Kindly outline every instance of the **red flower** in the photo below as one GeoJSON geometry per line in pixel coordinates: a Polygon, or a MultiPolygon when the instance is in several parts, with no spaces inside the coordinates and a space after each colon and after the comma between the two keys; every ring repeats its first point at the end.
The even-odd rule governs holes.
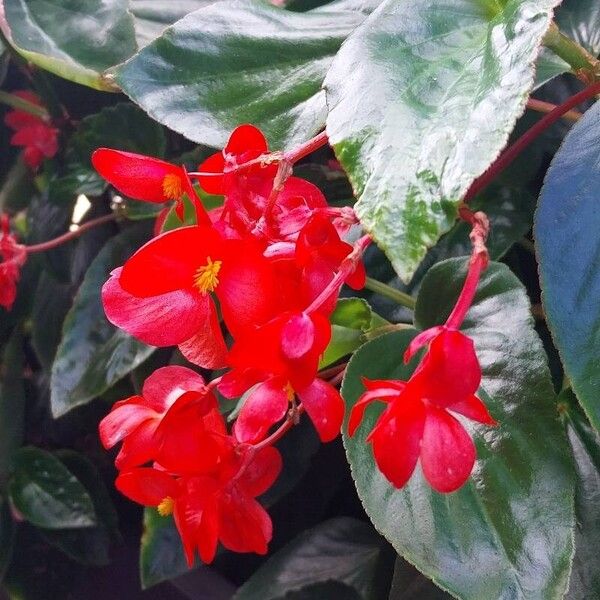
{"type": "MultiPolygon", "coordinates": [[[[202,377],[186,367],[170,366],[158,369],[144,383],[141,396],[134,396],[116,403],[110,412],[99,424],[100,439],[105,448],[110,448],[120,442],[124,442],[115,462],[118,469],[129,469],[161,457],[168,464],[176,452],[175,445],[182,451],[181,458],[183,463],[195,457],[194,451],[197,443],[212,444],[211,434],[226,435],[225,427],[219,421],[220,417],[215,397],[207,388],[202,377]],[[193,432],[194,438],[191,449],[189,442],[189,431],[193,432]],[[179,439],[172,438],[179,433],[179,439]],[[185,427],[177,427],[181,422],[185,427]]],[[[204,460],[208,460],[208,447],[204,453],[204,460]]]]}
{"type": "Polygon", "coordinates": [[[125,264],[122,270],[116,270],[103,288],[102,295],[106,315],[112,323],[145,342],[157,346],[179,345],[182,352],[189,360],[206,368],[224,367],[226,350],[213,301],[210,296],[211,291],[218,297],[223,318],[232,334],[236,335],[267,320],[272,313],[275,299],[275,283],[272,270],[268,262],[262,255],[260,246],[252,240],[224,240],[212,227],[194,226],[170,231],[155,238],[138,250],[125,264]]]}
{"type": "Polygon", "coordinates": [[[336,389],[316,377],[319,359],[329,342],[331,331],[329,321],[322,314],[288,313],[280,315],[265,325],[237,341],[230,352],[229,363],[234,369],[222,377],[219,389],[226,397],[236,397],[255,385],[242,406],[234,428],[236,437],[242,442],[257,442],[264,438],[270,427],[285,417],[287,411],[297,394],[323,441],[329,441],[339,434],[344,412],[343,402],[336,389]]]}
{"type": "MultiPolygon", "coordinates": [[[[27,165],[34,170],[40,167],[44,157],[51,158],[58,152],[58,130],[50,125],[44,119],[20,110],[13,110],[6,114],[4,121],[7,126],[15,131],[10,141],[11,145],[24,147],[23,157],[27,165]]],[[[12,94],[38,106],[42,106],[39,97],[30,91],[17,91],[12,94]]]]}
{"type": "Polygon", "coordinates": [[[27,258],[27,254],[26,247],[17,243],[9,228],[9,220],[7,215],[2,215],[1,219],[0,256],[2,260],[0,263],[0,305],[9,310],[11,309],[16,297],[17,289],[17,285],[20,275],[20,270],[27,258]]]}
{"type": "Polygon", "coordinates": [[[207,224],[211,221],[198,198],[187,173],[185,167],[173,164],[154,158],[138,154],[106,148],[100,148],[95,151],[92,156],[93,165],[100,175],[112,184],[118,191],[131,198],[154,203],[163,203],[169,201],[176,201],[176,210],[179,218],[183,220],[183,197],[185,193],[196,206],[198,222],[207,224]]]}
{"type": "MultiPolygon", "coordinates": [[[[365,381],[366,391],[352,409],[349,424],[349,434],[354,435],[369,402],[380,400],[388,404],[367,439],[372,443],[374,456],[379,468],[393,485],[400,488],[406,484],[420,459],[424,475],[434,489],[445,494],[461,487],[471,473],[476,453],[472,438],[452,413],[460,414],[486,425],[496,425],[483,403],[475,394],[481,381],[481,371],[472,340],[458,331],[442,328],[434,328],[435,335],[422,362],[408,382],[396,381],[365,381]]],[[[421,343],[432,335],[430,331],[420,335],[421,343]]]]}
{"type": "Polygon", "coordinates": [[[235,454],[212,473],[175,478],[163,471],[149,468],[139,468],[120,474],[116,481],[116,486],[124,495],[143,505],[156,507],[162,516],[173,513],[177,528],[181,536],[188,565],[193,566],[196,549],[204,563],[210,563],[214,558],[219,540],[227,549],[237,552],[252,552],[265,555],[272,533],[272,525],[269,515],[255,499],[271,487],[281,471],[281,456],[275,448],[267,447],[257,451],[251,448],[239,447],[240,452],[235,454]]]}

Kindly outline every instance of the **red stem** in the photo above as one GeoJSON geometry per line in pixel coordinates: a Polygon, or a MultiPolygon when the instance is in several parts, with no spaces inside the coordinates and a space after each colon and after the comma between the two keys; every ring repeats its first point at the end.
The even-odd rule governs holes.
{"type": "Polygon", "coordinates": [[[481,254],[475,254],[470,261],[467,276],[459,297],[452,311],[445,324],[448,329],[458,330],[462,324],[467,313],[473,301],[478,285],[480,277],[486,265],[486,258],[481,254]]]}
{"type": "Polygon", "coordinates": [[[328,143],[328,138],[326,132],[324,131],[291,151],[284,153],[283,158],[286,162],[295,163],[328,143]]]}
{"type": "Polygon", "coordinates": [[[515,158],[542,133],[550,126],[577,105],[600,93],[600,81],[590,86],[573,96],[550,112],[542,118],[513,144],[500,154],[499,158],[492,164],[488,170],[475,180],[467,192],[464,198],[465,203],[469,201],[494,180],[497,175],[512,163],[515,158]]]}
{"type": "Polygon", "coordinates": [[[79,237],[88,230],[108,222],[116,220],[118,218],[116,214],[112,213],[89,221],[79,226],[77,230],[68,232],[58,237],[48,241],[34,245],[26,246],[26,250],[28,254],[42,252],[53,249],[61,245],[79,237]]]}
{"type": "Polygon", "coordinates": [[[304,408],[302,404],[296,406],[295,415],[287,417],[285,422],[269,436],[257,444],[253,446],[254,451],[257,451],[265,447],[272,445],[282,438],[284,434],[296,424],[296,417],[300,416],[304,412],[304,408]]]}

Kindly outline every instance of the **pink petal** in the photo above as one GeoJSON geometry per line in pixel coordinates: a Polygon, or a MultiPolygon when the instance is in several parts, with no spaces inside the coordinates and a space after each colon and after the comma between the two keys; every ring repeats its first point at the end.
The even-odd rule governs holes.
{"type": "Polygon", "coordinates": [[[297,359],[308,353],[311,349],[315,341],[315,325],[309,316],[304,313],[294,315],[282,326],[281,339],[281,350],[288,359],[297,359]]]}
{"type": "Polygon", "coordinates": [[[475,448],[472,439],[460,423],[444,409],[428,406],[421,448],[421,463],[425,477],[434,489],[442,493],[453,492],[463,485],[470,475],[476,456],[475,448]]]}
{"type": "Polygon", "coordinates": [[[165,413],[173,404],[177,400],[186,392],[196,392],[203,395],[206,391],[206,386],[204,380],[201,375],[186,367],[178,366],[166,366],[156,370],[145,380],[142,391],[143,396],[147,404],[155,408],[158,412],[165,413]]]}

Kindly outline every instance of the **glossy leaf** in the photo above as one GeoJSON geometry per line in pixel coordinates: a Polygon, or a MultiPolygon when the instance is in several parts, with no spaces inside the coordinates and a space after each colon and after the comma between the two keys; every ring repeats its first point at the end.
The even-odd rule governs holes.
{"type": "Polygon", "coordinates": [[[598,162],[598,149],[600,145],[600,103],[596,103],[572,129],[557,152],[547,173],[536,214],[534,233],[539,263],[543,300],[547,322],[574,390],[592,424],[600,430],[600,365],[597,358],[600,353],[600,273],[597,268],[597,257],[600,250],[600,214],[597,209],[597,190],[600,185],[600,166],[598,162]]]}
{"type": "Polygon", "coordinates": [[[593,597],[594,592],[600,589],[600,558],[598,551],[600,540],[600,531],[598,527],[600,520],[600,436],[591,426],[582,411],[572,390],[566,389],[559,395],[559,408],[562,414],[570,444],[574,455],[577,478],[575,493],[575,507],[577,519],[575,531],[575,552],[568,593],[565,597],[569,600],[584,600],[593,597]]]}
{"type": "Polygon", "coordinates": [[[51,405],[53,416],[58,417],[100,395],[151,355],[154,349],[136,340],[110,324],[104,315],[100,294],[101,288],[112,270],[123,263],[147,238],[147,227],[137,225],[110,239],[94,260],[87,272],[64,323],[61,341],[52,370],[51,385],[51,405]]]}
{"type": "MultiPolygon", "coordinates": [[[[572,551],[574,481],[567,442],[557,417],[554,394],[544,350],[534,328],[524,287],[504,265],[492,263],[484,276],[462,330],[472,338],[484,373],[480,391],[499,426],[495,428],[467,424],[476,442],[478,457],[471,479],[456,493],[445,495],[435,493],[425,481],[418,466],[406,488],[397,491],[378,470],[366,438],[382,408],[370,408],[355,437],[344,441],[358,492],[369,517],[400,554],[441,587],[462,599],[499,598],[560,598],[568,583],[572,551]]],[[[406,379],[410,373],[401,356],[415,332],[401,331],[381,336],[359,349],[350,361],[342,391],[349,409],[363,391],[360,377],[406,379]]],[[[421,329],[445,322],[464,282],[466,259],[450,259],[433,267],[422,282],[415,313],[416,323],[421,329]]]]}
{"type": "Polygon", "coordinates": [[[595,0],[564,0],[558,8],[556,12],[556,21],[561,31],[566,35],[571,38],[584,47],[596,57],[600,52],[600,4],[595,0]]]}
{"type": "Polygon", "coordinates": [[[60,461],[47,451],[30,446],[22,448],[15,454],[14,471],[9,484],[10,500],[19,513],[32,524],[49,529],[63,529],[89,527],[96,525],[96,515],[90,495],[78,480],[60,461]]]}
{"type": "Polygon", "coordinates": [[[309,139],[323,127],[326,113],[325,98],[321,85],[329,64],[345,37],[364,19],[361,13],[348,11],[305,13],[288,12],[262,1],[226,0],[195,11],[166,30],[163,35],[117,69],[116,80],[128,96],[143,108],[155,119],[194,141],[217,147],[224,146],[232,130],[241,123],[253,123],[263,130],[275,150],[309,139]]]}
{"type": "Polygon", "coordinates": [[[115,91],[115,87],[101,75],[104,70],[123,61],[136,52],[137,48],[135,40],[132,16],[128,13],[126,0],[86,0],[75,2],[71,0],[1,0],[0,5],[0,28],[13,46],[25,59],[40,67],[67,79],[101,90],[115,91]]]}
{"type": "MultiPolygon", "coordinates": [[[[234,600],[280,600],[294,592],[300,592],[309,587],[331,581],[352,588],[362,600],[378,600],[380,591],[375,575],[378,562],[384,547],[381,538],[371,527],[357,520],[348,518],[337,518],[325,522],[297,537],[270,558],[235,594],[234,600]]],[[[300,597],[319,597],[312,594],[300,597]]],[[[326,598],[337,598],[333,595],[326,598]]]]}
{"type": "Polygon", "coordinates": [[[166,1],[156,0],[129,0],[129,9],[134,17],[135,30],[138,46],[142,48],[161,35],[165,28],[192,12],[212,3],[216,0],[170,0],[166,1]]]}
{"type": "Polygon", "coordinates": [[[400,277],[408,281],[428,249],[454,222],[457,206],[474,179],[486,170],[506,143],[509,134],[523,110],[534,79],[534,61],[558,0],[509,0],[500,4],[473,0],[385,0],[349,38],[336,57],[325,80],[328,107],[327,132],[337,156],[348,173],[359,201],[355,207],[360,220],[390,259],[400,277]]]}

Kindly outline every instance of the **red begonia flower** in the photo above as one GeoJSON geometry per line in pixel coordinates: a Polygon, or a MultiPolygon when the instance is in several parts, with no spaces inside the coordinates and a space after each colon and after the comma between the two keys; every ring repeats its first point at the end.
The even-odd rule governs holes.
{"type": "Polygon", "coordinates": [[[100,175],[114,186],[118,191],[131,198],[154,203],[162,203],[175,200],[178,217],[183,220],[183,197],[185,193],[196,206],[198,222],[208,224],[210,221],[193,187],[186,170],[183,166],[172,164],[162,160],[138,154],[106,148],[100,148],[95,151],[92,156],[93,165],[100,175]]]}
{"type": "Polygon", "coordinates": [[[323,441],[330,441],[339,433],[344,411],[342,400],[335,388],[316,378],[319,360],[329,341],[331,333],[330,324],[324,316],[318,313],[312,314],[286,312],[234,343],[228,359],[233,370],[223,376],[218,389],[227,397],[235,397],[255,385],[244,402],[233,429],[240,442],[257,442],[264,438],[272,425],[282,420],[297,394],[323,441]]]}
{"type": "Polygon", "coordinates": [[[471,473],[476,454],[472,439],[462,425],[451,413],[459,414],[489,426],[496,423],[481,400],[475,395],[481,380],[481,371],[471,339],[458,331],[442,328],[432,340],[429,349],[422,362],[408,382],[396,381],[365,381],[366,391],[352,409],[349,422],[349,434],[353,435],[364,414],[367,405],[374,400],[384,401],[388,404],[367,439],[372,443],[375,459],[382,473],[398,488],[403,487],[411,476],[419,459],[425,477],[435,490],[445,493],[452,492],[461,487],[471,473]]]}
{"type": "Polygon", "coordinates": [[[2,261],[0,264],[0,305],[9,310],[11,309],[16,297],[17,289],[17,285],[20,275],[20,270],[27,258],[27,254],[26,247],[18,243],[14,237],[10,232],[9,225],[9,220],[7,215],[1,215],[0,248],[0,257],[2,261]]]}
{"type": "MultiPolygon", "coordinates": [[[[192,412],[189,407],[194,408],[194,422],[188,420],[187,424],[194,427],[200,437],[204,426],[203,419],[208,418],[211,429],[214,422],[214,411],[218,411],[217,403],[213,394],[208,391],[202,377],[188,368],[176,366],[167,366],[159,369],[147,378],[143,386],[141,396],[134,396],[122,401],[116,402],[111,411],[99,424],[100,439],[105,448],[110,448],[120,442],[124,442],[115,462],[118,469],[128,469],[156,459],[165,437],[155,435],[164,418],[174,422],[169,413],[182,405],[188,407],[186,414],[188,418],[192,412]]],[[[216,433],[226,433],[222,429],[216,433]]]]}
{"type": "MultiPolygon", "coordinates": [[[[20,110],[13,110],[6,114],[4,121],[7,126],[15,131],[10,141],[11,145],[24,147],[23,157],[27,165],[34,170],[40,166],[44,158],[51,158],[58,152],[58,130],[43,119],[39,117],[20,110]]],[[[38,106],[42,106],[39,97],[30,91],[16,91],[14,95],[38,106]]]]}
{"type": "Polygon", "coordinates": [[[108,320],[150,344],[162,346],[182,344],[182,350],[186,356],[202,366],[215,368],[222,365],[224,345],[210,292],[214,292],[219,300],[223,318],[233,336],[266,321],[272,313],[275,300],[275,280],[269,262],[263,257],[260,246],[252,240],[224,240],[212,227],[192,226],[167,232],[150,241],[136,252],[103,288],[103,301],[108,320]]]}
{"type": "Polygon", "coordinates": [[[271,487],[281,471],[281,456],[275,448],[267,447],[255,452],[252,448],[234,454],[212,474],[192,475],[176,478],[159,469],[139,468],[123,473],[117,478],[116,486],[124,495],[143,505],[156,507],[162,516],[173,513],[176,525],[181,537],[188,565],[193,566],[196,550],[205,563],[211,562],[215,555],[218,541],[232,551],[265,554],[272,535],[272,525],[269,515],[255,499],[271,487]]]}
{"type": "Polygon", "coordinates": [[[237,127],[232,133],[224,149],[205,160],[198,168],[199,172],[213,174],[199,177],[200,184],[205,191],[212,194],[228,194],[233,186],[248,186],[248,178],[262,180],[272,180],[277,170],[277,164],[265,165],[258,164],[239,172],[235,171],[238,166],[255,159],[268,152],[267,140],[259,129],[251,125],[246,124],[237,127]]]}

